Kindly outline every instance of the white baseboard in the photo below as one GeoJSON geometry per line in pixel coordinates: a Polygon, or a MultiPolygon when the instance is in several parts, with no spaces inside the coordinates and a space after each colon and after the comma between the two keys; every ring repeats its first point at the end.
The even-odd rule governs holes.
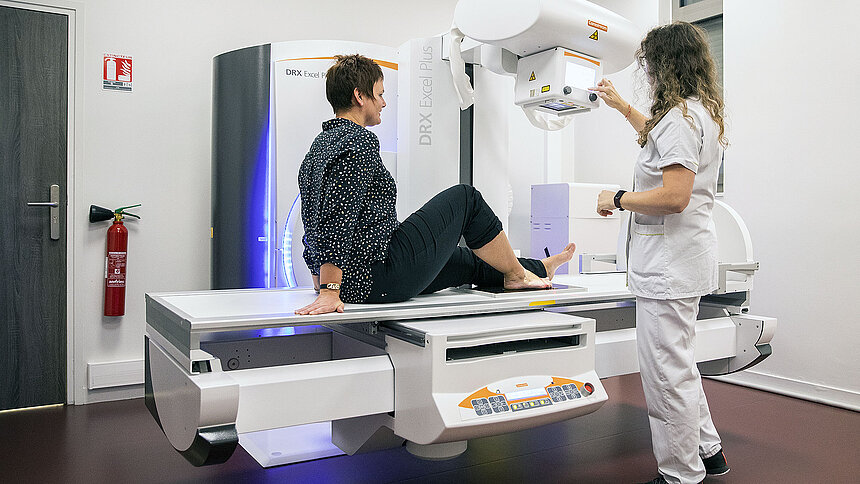
{"type": "Polygon", "coordinates": [[[88,377],[88,389],[91,390],[141,384],[144,382],[144,359],[119,361],[97,363],[87,363],[88,377]]]}
{"type": "Polygon", "coordinates": [[[86,396],[86,401],[76,402],[76,405],[81,405],[117,401],[142,398],[144,395],[144,387],[141,383],[140,385],[130,385],[118,387],[89,390],[86,396]]]}
{"type": "Polygon", "coordinates": [[[717,377],[708,377],[720,381],[735,384],[824,404],[860,412],[860,393],[853,391],[807,382],[799,381],[777,376],[747,370],[727,376],[717,377]]]}

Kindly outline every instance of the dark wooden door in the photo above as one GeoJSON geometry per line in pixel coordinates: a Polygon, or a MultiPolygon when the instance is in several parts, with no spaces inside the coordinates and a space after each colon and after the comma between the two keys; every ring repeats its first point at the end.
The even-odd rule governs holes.
{"type": "Polygon", "coordinates": [[[66,216],[69,16],[0,6],[0,410],[66,402],[66,272],[66,216]],[[48,202],[52,184],[59,185],[59,240],[51,239],[50,207],[29,207],[27,202],[48,202]]]}

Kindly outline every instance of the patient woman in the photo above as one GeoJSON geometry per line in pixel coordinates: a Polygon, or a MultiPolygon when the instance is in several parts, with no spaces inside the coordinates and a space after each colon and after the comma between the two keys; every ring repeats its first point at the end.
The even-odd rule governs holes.
{"type": "Polygon", "coordinates": [[[396,220],[396,183],[381,161],[378,137],[365,127],[381,124],[381,112],[384,107],[382,70],[370,59],[359,55],[338,56],[326,76],[326,95],[336,117],[324,122],[301,166],[298,178],[302,203],[301,212],[304,229],[304,256],[319,294],[313,303],[297,310],[297,314],[320,314],[344,311],[344,303],[383,303],[404,301],[415,296],[465,284],[512,289],[542,289],[551,287],[550,280],[558,267],[572,258],[576,245],[570,244],[560,253],[540,260],[515,257],[500,221],[477,190],[467,185],[458,185],[441,192],[401,223],[396,220]],[[462,235],[469,249],[457,246],[462,235]]]}

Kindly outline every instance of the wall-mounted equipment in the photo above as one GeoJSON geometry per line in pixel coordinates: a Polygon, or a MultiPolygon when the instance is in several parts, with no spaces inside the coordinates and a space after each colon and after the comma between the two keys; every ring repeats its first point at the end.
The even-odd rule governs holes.
{"type": "Polygon", "coordinates": [[[89,222],[94,223],[113,219],[112,225],[108,228],[107,237],[104,276],[105,281],[104,290],[104,316],[123,316],[125,311],[126,273],[127,262],[128,230],[123,223],[123,217],[128,216],[140,219],[137,215],[125,211],[131,208],[140,207],[141,203],[122,207],[112,210],[94,205],[90,205],[89,222]]]}

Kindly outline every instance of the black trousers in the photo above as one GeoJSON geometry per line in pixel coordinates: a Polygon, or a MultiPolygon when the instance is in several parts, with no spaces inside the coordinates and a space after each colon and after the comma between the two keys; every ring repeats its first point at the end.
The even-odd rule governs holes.
{"type": "MultiPolygon", "coordinates": [[[[381,303],[405,301],[419,294],[427,294],[451,287],[469,284],[487,287],[501,287],[504,281],[503,274],[476,256],[470,249],[482,248],[502,231],[502,223],[486,203],[478,190],[468,185],[457,185],[438,194],[417,211],[407,218],[392,235],[386,260],[374,263],[371,267],[372,287],[366,303],[381,303]],[[457,246],[462,235],[469,249],[457,246]]],[[[542,262],[536,259],[520,258],[521,265],[540,277],[546,277],[546,271],[542,262]]]]}

